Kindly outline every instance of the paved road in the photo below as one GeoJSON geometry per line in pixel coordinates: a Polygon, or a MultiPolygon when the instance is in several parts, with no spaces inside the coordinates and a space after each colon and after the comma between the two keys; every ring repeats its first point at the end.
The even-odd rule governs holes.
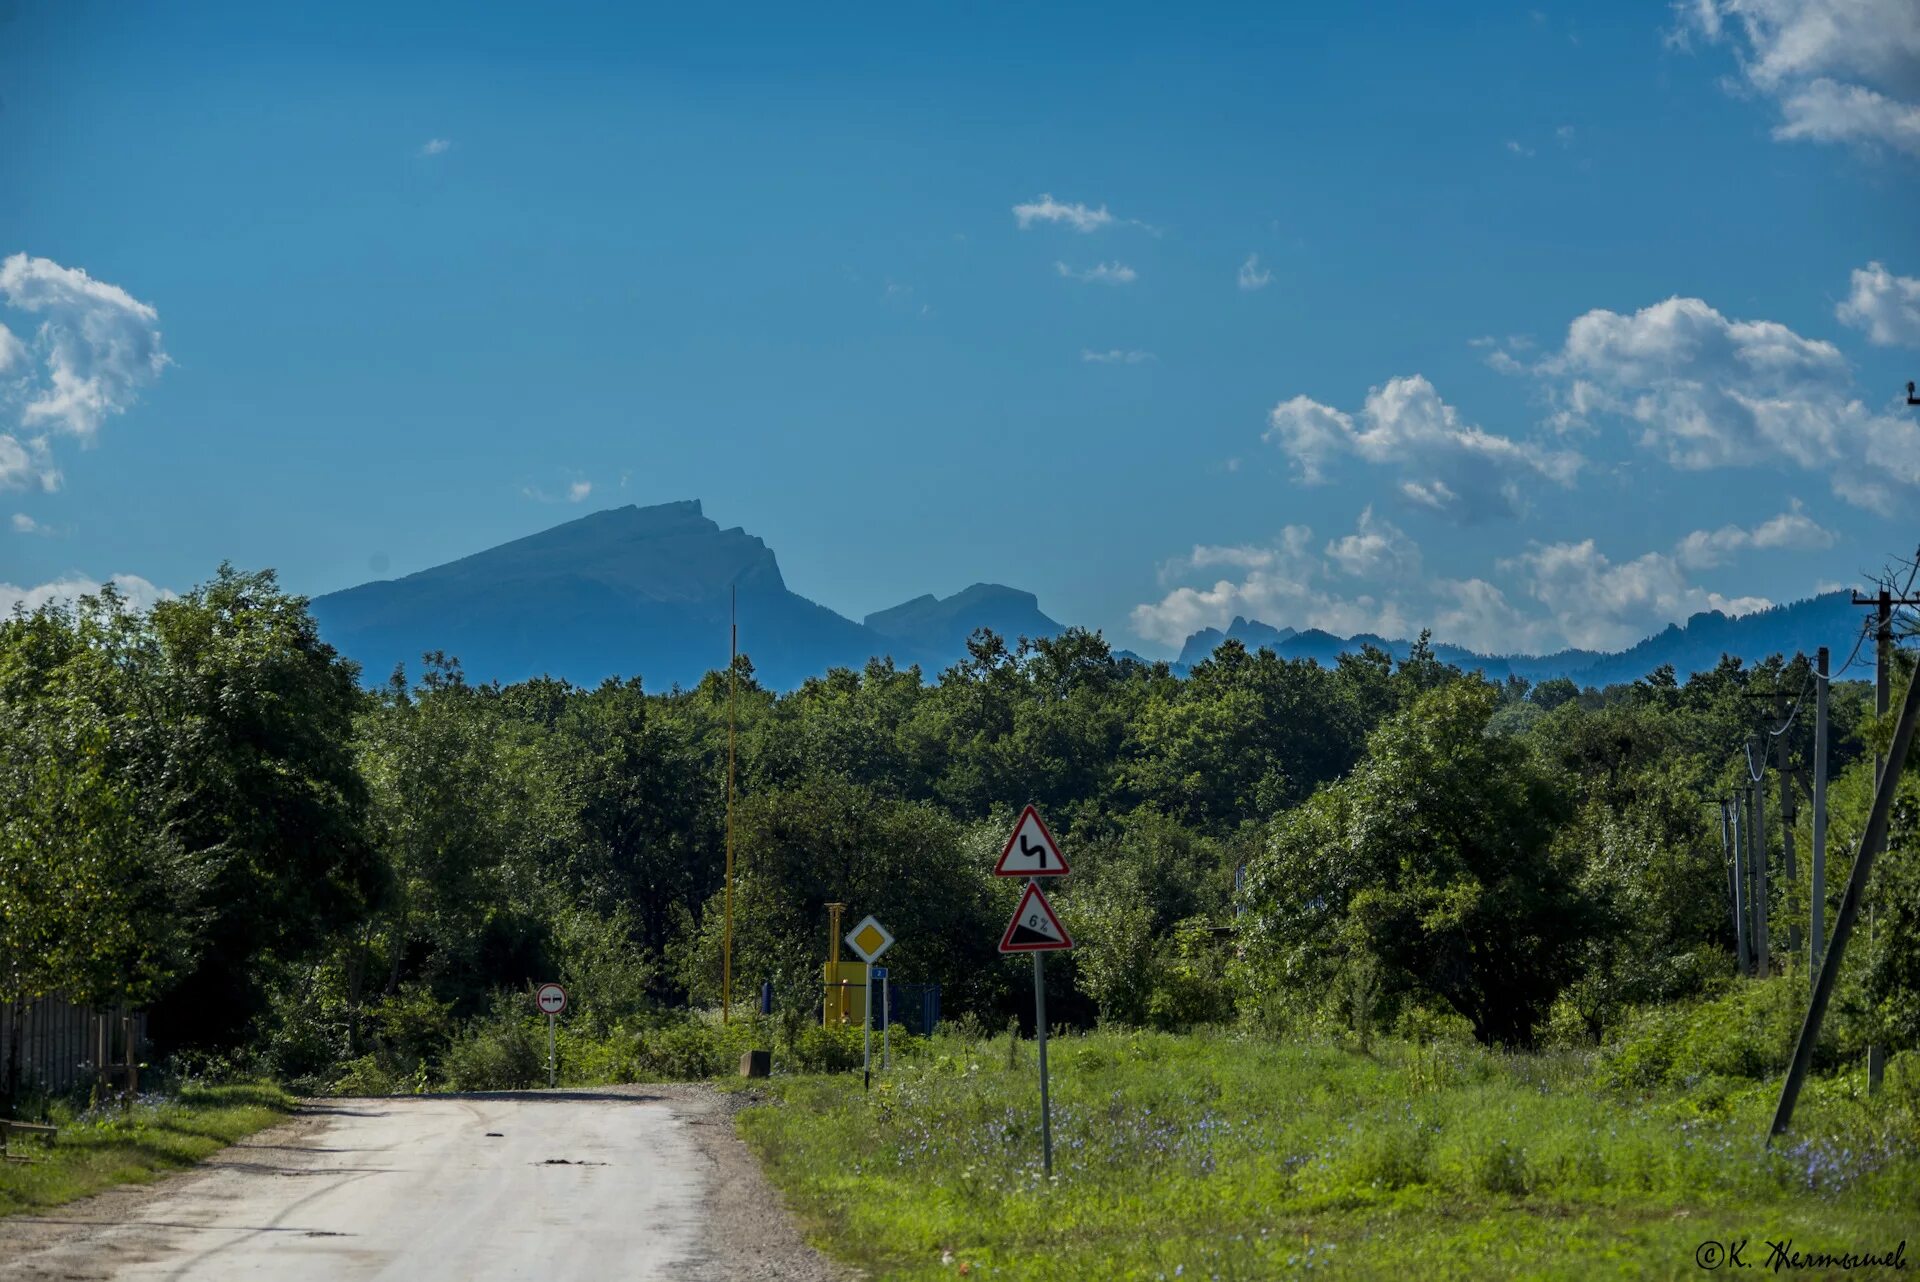
{"type": "Polygon", "coordinates": [[[700,1088],[637,1088],[621,1092],[570,1092],[325,1101],[296,1120],[228,1149],[203,1167],[148,1190],[123,1190],[39,1216],[0,1221],[0,1278],[138,1280],[271,1279],[275,1282],[340,1282],[365,1279],[460,1282],[472,1279],[795,1279],[824,1282],[831,1274],[801,1242],[737,1139],[717,1098],[700,1088]]]}

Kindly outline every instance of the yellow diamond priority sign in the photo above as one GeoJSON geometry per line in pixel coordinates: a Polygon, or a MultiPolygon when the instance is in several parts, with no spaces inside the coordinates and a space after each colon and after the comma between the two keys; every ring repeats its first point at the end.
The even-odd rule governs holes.
{"type": "Polygon", "coordinates": [[[894,937],[874,916],[868,915],[845,936],[845,940],[863,962],[872,963],[894,943],[894,937]]]}

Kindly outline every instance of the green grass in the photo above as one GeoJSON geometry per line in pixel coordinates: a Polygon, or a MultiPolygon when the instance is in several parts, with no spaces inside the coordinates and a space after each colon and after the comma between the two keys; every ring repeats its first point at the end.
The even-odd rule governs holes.
{"type": "Polygon", "coordinates": [[[265,1082],[218,1086],[190,1086],[159,1102],[143,1102],[128,1110],[110,1106],[80,1115],[56,1108],[53,1119],[60,1129],[51,1147],[36,1139],[16,1139],[13,1151],[33,1155],[33,1162],[0,1164],[0,1216],[51,1207],[121,1184],[147,1182],[162,1174],[193,1165],[223,1147],[285,1118],[294,1100],[278,1087],[265,1082]]]}
{"type": "Polygon", "coordinates": [[[1717,1078],[1680,1093],[1619,1095],[1599,1087],[1592,1056],[1507,1056],[1456,1043],[1380,1043],[1370,1057],[1330,1044],[1279,1044],[1224,1035],[1098,1034],[1052,1041],[1055,1181],[1042,1181],[1034,1049],[1023,1044],[1010,1071],[1006,1038],[970,1047],[942,1037],[866,1095],[857,1076],[773,1078],[769,1102],[741,1112],[739,1125],[820,1246],[877,1278],[1103,1279],[1264,1279],[1299,1271],[1377,1278],[1698,1277],[1695,1252],[1703,1241],[1751,1238],[1744,1261],[1765,1272],[1766,1241],[1794,1238],[1794,1249],[1890,1249],[1920,1230],[1920,1153],[1909,1112],[1864,1096],[1858,1079],[1816,1080],[1803,1096],[1796,1134],[1769,1154],[1759,1143],[1777,1086],[1717,1078]]]}

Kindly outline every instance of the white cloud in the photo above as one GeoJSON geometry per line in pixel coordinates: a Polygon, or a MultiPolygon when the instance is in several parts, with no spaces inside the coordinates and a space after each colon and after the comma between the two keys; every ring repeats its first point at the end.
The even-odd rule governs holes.
{"type": "Polygon", "coordinates": [[[584,501],[591,493],[594,485],[589,481],[575,481],[568,486],[567,501],[571,503],[578,503],[584,501]]]}
{"type": "MultiPolygon", "coordinates": [[[[162,348],[155,309],[119,287],[45,259],[17,253],[0,262],[0,297],[17,310],[43,315],[32,346],[45,367],[46,379],[28,379],[21,416],[23,426],[65,431],[89,442],[106,416],[123,412],[132,403],[136,389],[155,378],[169,362],[162,348]]],[[[19,354],[9,345],[8,363],[18,362],[19,354]]]]}
{"type": "Polygon", "coordinates": [[[4,375],[23,367],[29,362],[30,358],[27,346],[5,324],[0,324],[0,375],[4,375]]]}
{"type": "Polygon", "coordinates": [[[1256,291],[1267,287],[1272,281],[1272,270],[1261,267],[1258,253],[1252,253],[1240,266],[1237,277],[1238,288],[1244,291],[1256,291]]]}
{"type": "Polygon", "coordinates": [[[1141,350],[1110,349],[1103,352],[1084,348],[1081,354],[1082,362],[1109,364],[1138,364],[1151,362],[1157,359],[1154,353],[1141,350]]]}
{"type": "Polygon", "coordinates": [[[1893,275],[1878,261],[1851,272],[1851,296],[1836,308],[1837,319],[1850,326],[1865,331],[1870,342],[1883,346],[1898,345],[1920,347],[1920,279],[1893,275]]]}
{"type": "Polygon", "coordinates": [[[1570,125],[1560,125],[1555,131],[1555,140],[1563,148],[1570,147],[1574,141],[1576,136],[1575,127],[1570,125]]]}
{"type": "Polygon", "coordinates": [[[1225,626],[1238,614],[1276,626],[1319,628],[1344,636],[1366,631],[1405,639],[1428,627],[1437,639],[1488,654],[1546,653],[1569,646],[1618,650],[1702,610],[1741,614],[1768,607],[1765,597],[1727,597],[1695,583],[1688,572],[1716,564],[1736,549],[1826,546],[1831,537],[1795,507],[1754,528],[1691,534],[1671,553],[1655,551],[1616,563],[1592,539],[1532,546],[1520,555],[1497,561],[1489,577],[1437,578],[1423,577],[1419,550],[1403,532],[1363,510],[1355,533],[1326,543],[1318,556],[1310,527],[1289,525],[1271,545],[1202,545],[1160,566],[1161,599],[1136,606],[1130,616],[1133,630],[1144,639],[1175,647],[1200,628],[1225,626]],[[1338,586],[1351,577],[1378,581],[1350,594],[1338,586]]]}
{"type": "Polygon", "coordinates": [[[1084,204],[1058,202],[1049,194],[1043,194],[1035,201],[1016,205],[1011,208],[1019,227],[1024,231],[1036,223],[1064,223],[1080,233],[1089,233],[1112,224],[1115,220],[1103,203],[1097,210],[1084,204]]]}
{"type": "Polygon", "coordinates": [[[1355,533],[1330,541],[1324,550],[1333,563],[1350,576],[1366,578],[1381,577],[1404,579],[1418,574],[1421,567],[1421,555],[1417,544],[1398,527],[1386,519],[1374,517],[1372,505],[1368,505],[1360,515],[1355,533]]]}
{"type": "Polygon", "coordinates": [[[1088,283],[1119,285],[1130,284],[1137,279],[1137,272],[1131,267],[1117,261],[1100,263],[1089,269],[1075,270],[1063,262],[1055,262],[1056,271],[1062,277],[1088,283]]]}
{"type": "MultiPolygon", "coordinates": [[[[30,612],[46,605],[71,606],[79,597],[98,594],[103,584],[82,575],[71,575],[65,578],[31,587],[22,587],[0,581],[0,616],[10,615],[17,607],[30,612]]],[[[118,574],[108,580],[133,609],[146,610],[159,601],[172,599],[175,594],[139,576],[118,574]]]]}
{"type": "Polygon", "coordinates": [[[425,157],[438,156],[448,151],[452,145],[450,140],[443,138],[431,138],[421,145],[418,152],[418,156],[425,157]]]}
{"type": "Polygon", "coordinates": [[[1629,315],[1594,309],[1572,322],[1563,349],[1535,366],[1558,408],[1551,423],[1562,430],[1582,429],[1597,415],[1611,415],[1638,426],[1638,441],[1678,468],[1693,470],[1784,462],[1832,474],[1835,492],[1857,504],[1891,512],[1897,490],[1920,487],[1920,428],[1904,416],[1872,410],[1856,395],[1848,363],[1832,343],[1804,338],[1776,322],[1730,320],[1698,298],[1672,298],[1629,315]]]}
{"type": "Polygon", "coordinates": [[[21,534],[36,535],[45,535],[53,533],[50,528],[38,522],[28,514],[22,513],[14,513],[11,518],[10,524],[13,531],[21,534]]]}
{"type": "Polygon", "coordinates": [[[24,442],[9,434],[0,432],[0,490],[37,489],[46,492],[59,490],[62,475],[52,463],[44,438],[32,438],[24,442]]]}
{"type": "Polygon", "coordinates": [[[1832,547],[1837,540],[1836,535],[1806,515],[1799,500],[1791,500],[1790,510],[1779,514],[1751,529],[1729,524],[1712,531],[1696,530],[1683,537],[1675,547],[1675,556],[1679,564],[1688,569],[1705,569],[1724,564],[1736,553],[1750,549],[1824,549],[1832,547]]]}
{"type": "Polygon", "coordinates": [[[1506,149],[1512,154],[1523,157],[1531,157],[1536,154],[1532,148],[1524,146],[1516,140],[1506,140],[1505,145],[1506,149]]]}
{"type": "Polygon", "coordinates": [[[1461,422],[1455,409],[1443,402],[1424,376],[1398,377],[1370,390],[1357,417],[1299,395],[1272,409],[1264,438],[1280,447],[1291,459],[1303,484],[1324,481],[1328,465],[1337,457],[1348,454],[1372,465],[1395,468],[1403,474],[1402,495],[1460,522],[1470,522],[1492,515],[1517,515],[1527,509],[1529,492],[1543,481],[1569,486],[1585,460],[1576,453],[1510,439],[1461,422]]]}
{"type": "Polygon", "coordinates": [[[1887,146],[1920,157],[1920,29],[1911,0],[1695,0],[1682,9],[1676,43],[1685,45],[1687,34],[1698,33],[1711,43],[1732,43],[1746,86],[1778,102],[1782,119],[1773,131],[1775,138],[1887,146]]]}
{"type": "Polygon", "coordinates": [[[1713,609],[1736,615],[1767,608],[1772,602],[1760,597],[1727,598],[1692,585],[1675,556],[1649,552],[1627,562],[1615,563],[1598,549],[1593,539],[1537,546],[1517,557],[1500,563],[1502,569],[1524,575],[1526,593],[1544,607],[1567,642],[1583,648],[1620,649],[1696,612],[1713,609]]]}

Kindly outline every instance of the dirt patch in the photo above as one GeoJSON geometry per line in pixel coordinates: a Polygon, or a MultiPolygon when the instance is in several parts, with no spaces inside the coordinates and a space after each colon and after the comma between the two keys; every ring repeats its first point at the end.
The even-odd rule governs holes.
{"type": "Polygon", "coordinates": [[[767,1180],[756,1158],[734,1131],[733,1114],[759,1101],[750,1093],[723,1093],[699,1084],[654,1084],[640,1089],[672,1099],[710,1164],[708,1195],[711,1218],[707,1230],[713,1280],[717,1282],[834,1282],[854,1276],[838,1268],[804,1241],[780,1193],[767,1180]]]}

